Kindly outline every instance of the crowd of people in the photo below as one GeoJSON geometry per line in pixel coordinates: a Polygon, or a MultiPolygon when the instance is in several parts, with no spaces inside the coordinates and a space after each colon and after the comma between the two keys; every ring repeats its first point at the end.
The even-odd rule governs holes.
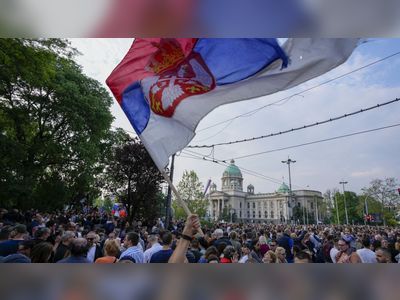
{"type": "Polygon", "coordinates": [[[161,218],[152,222],[138,221],[128,222],[125,218],[115,217],[110,213],[102,212],[96,209],[70,210],[42,214],[36,211],[21,212],[15,209],[11,210],[0,209],[0,263],[166,263],[170,262],[205,263],[400,263],[400,228],[393,227],[335,225],[303,225],[235,223],[211,223],[201,226],[200,221],[195,215],[189,216],[186,221],[174,222],[166,229],[161,218]]]}

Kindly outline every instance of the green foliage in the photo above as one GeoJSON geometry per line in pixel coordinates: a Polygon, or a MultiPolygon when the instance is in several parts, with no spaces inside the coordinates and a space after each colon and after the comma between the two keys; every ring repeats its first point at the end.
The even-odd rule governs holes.
{"type": "MultiPolygon", "coordinates": [[[[185,170],[181,180],[177,185],[177,189],[180,194],[182,198],[188,206],[189,210],[193,213],[198,215],[201,219],[206,217],[209,201],[203,197],[203,192],[204,188],[202,183],[200,182],[196,172],[192,170],[190,171],[185,170]]],[[[184,211],[175,200],[172,204],[175,214],[175,218],[186,218],[186,215],[184,211]]]]}
{"type": "Polygon", "coordinates": [[[15,206],[21,209],[32,208],[49,209],[60,208],[65,204],[76,201],[89,194],[93,198],[99,194],[98,188],[94,185],[96,177],[102,172],[101,158],[106,155],[107,148],[105,143],[111,123],[113,119],[109,109],[112,103],[112,99],[100,83],[84,75],[73,59],[77,53],[66,40],[56,39],[25,40],[21,39],[0,39],[0,169],[0,206],[15,206]]]}
{"type": "Polygon", "coordinates": [[[111,141],[112,141],[111,153],[106,159],[106,167],[102,176],[99,180],[99,185],[109,193],[117,197],[128,208],[128,215],[130,219],[137,218],[154,219],[159,216],[164,206],[164,197],[160,192],[163,178],[147,151],[138,138],[132,138],[121,130],[112,133],[111,141]]]}
{"type": "Polygon", "coordinates": [[[200,182],[198,177],[195,171],[192,170],[190,171],[185,170],[183,175],[181,181],[178,183],[177,188],[183,200],[188,203],[193,200],[203,199],[203,192],[204,188],[202,183],[200,182]]]}

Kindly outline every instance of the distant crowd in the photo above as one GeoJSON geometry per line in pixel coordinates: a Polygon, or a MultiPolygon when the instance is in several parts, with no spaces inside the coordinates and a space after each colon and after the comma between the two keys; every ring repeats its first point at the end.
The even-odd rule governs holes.
{"type": "Polygon", "coordinates": [[[32,210],[23,213],[15,209],[11,210],[0,209],[0,263],[169,263],[326,263],[400,263],[400,227],[392,227],[329,225],[284,225],[215,223],[202,226],[196,215],[189,216],[186,221],[173,221],[169,227],[165,228],[163,220],[159,219],[148,222],[144,220],[130,222],[123,218],[91,208],[77,210],[68,210],[51,213],[42,213],[32,210]]]}

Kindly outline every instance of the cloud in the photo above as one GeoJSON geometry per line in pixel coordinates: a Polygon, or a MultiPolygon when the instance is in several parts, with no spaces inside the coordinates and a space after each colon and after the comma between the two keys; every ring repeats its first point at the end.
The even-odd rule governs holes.
{"type": "Polygon", "coordinates": [[[376,168],[372,169],[363,171],[355,171],[351,173],[351,177],[356,177],[354,178],[361,177],[372,177],[377,176],[375,177],[383,176],[384,174],[383,170],[380,168],[376,168]]]}

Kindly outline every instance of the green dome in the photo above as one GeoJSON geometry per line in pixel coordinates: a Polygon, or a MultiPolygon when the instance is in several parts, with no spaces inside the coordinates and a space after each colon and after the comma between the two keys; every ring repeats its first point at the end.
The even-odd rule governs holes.
{"type": "Polygon", "coordinates": [[[289,187],[284,183],[282,183],[282,184],[277,191],[279,193],[289,193],[290,191],[289,187]]]}
{"type": "Polygon", "coordinates": [[[234,164],[236,162],[233,160],[231,160],[230,164],[225,170],[223,174],[223,177],[238,177],[242,178],[242,174],[239,168],[234,164]]]}

